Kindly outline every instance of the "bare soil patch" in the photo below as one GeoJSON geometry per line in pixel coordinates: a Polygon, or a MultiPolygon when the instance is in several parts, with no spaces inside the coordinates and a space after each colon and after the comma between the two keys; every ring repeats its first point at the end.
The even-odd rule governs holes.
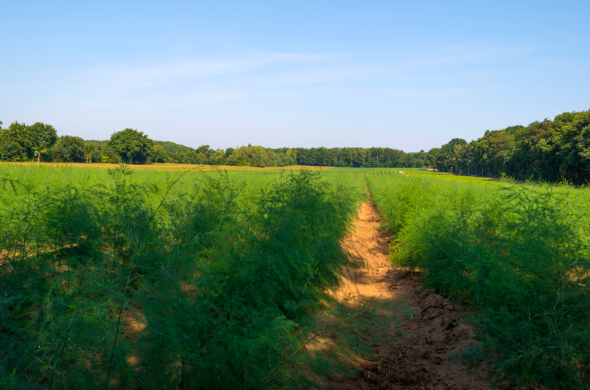
{"type": "Polygon", "coordinates": [[[375,346],[375,351],[378,357],[375,361],[361,363],[362,371],[342,384],[331,383],[332,387],[344,389],[488,389],[492,387],[487,379],[490,374],[481,366],[469,372],[463,363],[452,358],[452,355],[476,342],[472,327],[466,323],[458,308],[448,302],[443,303],[443,299],[433,290],[421,288],[419,273],[411,274],[403,270],[393,267],[389,259],[389,251],[391,238],[387,232],[378,230],[381,217],[374,205],[369,201],[362,204],[355,222],[355,230],[344,240],[343,245],[357,260],[363,263],[361,267],[352,270],[343,276],[344,285],[335,293],[338,299],[354,296],[379,299],[404,300],[414,309],[413,319],[404,321],[402,326],[408,337],[400,337],[395,327],[391,327],[392,336],[386,345],[375,346]]]}

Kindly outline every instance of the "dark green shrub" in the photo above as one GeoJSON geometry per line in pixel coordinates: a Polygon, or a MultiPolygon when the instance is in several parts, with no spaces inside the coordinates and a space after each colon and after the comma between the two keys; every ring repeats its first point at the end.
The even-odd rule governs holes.
{"type": "Polygon", "coordinates": [[[327,369],[346,371],[345,361],[337,362],[342,351],[302,354],[302,346],[327,330],[342,335],[342,350],[371,351],[364,334],[371,321],[370,313],[361,306],[353,308],[335,306],[327,292],[338,283],[337,271],[348,263],[339,243],[363,194],[357,187],[310,172],[279,176],[261,172],[254,180],[234,175],[198,176],[198,180],[188,180],[188,176],[169,176],[157,183],[134,179],[139,174],[121,166],[104,175],[97,171],[75,180],[30,180],[27,185],[9,175],[0,183],[4,186],[0,196],[0,286],[0,342],[4,348],[0,358],[0,385],[7,389],[132,388],[237,388],[300,387],[307,379],[303,374],[327,369]],[[332,325],[317,322],[319,313],[332,320],[332,325]],[[296,370],[303,363],[307,370],[296,370]]]}
{"type": "Polygon", "coordinates": [[[507,375],[521,385],[563,389],[586,388],[590,383],[585,371],[590,357],[590,264],[588,240],[587,190],[575,190],[565,187],[496,184],[492,183],[469,184],[422,177],[400,178],[388,185],[371,180],[372,191],[377,194],[377,202],[399,234],[394,250],[394,259],[399,265],[426,270],[425,284],[458,302],[473,313],[481,344],[472,348],[466,355],[476,360],[485,359],[497,369],[498,376],[507,375]]]}

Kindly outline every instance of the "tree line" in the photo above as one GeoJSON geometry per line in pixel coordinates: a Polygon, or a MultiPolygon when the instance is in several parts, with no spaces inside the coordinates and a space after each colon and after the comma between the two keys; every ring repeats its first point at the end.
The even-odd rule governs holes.
{"type": "Polygon", "coordinates": [[[86,141],[81,138],[67,135],[59,137],[53,126],[39,122],[32,125],[15,122],[5,129],[0,121],[0,161],[88,162],[143,164],[163,163],[226,165],[238,165],[262,167],[299,165],[347,167],[429,167],[439,171],[482,176],[508,176],[522,180],[567,181],[577,184],[585,183],[590,177],[590,110],[579,112],[566,112],[557,116],[552,120],[535,121],[527,126],[513,126],[500,130],[486,131],[483,137],[469,143],[463,139],[455,138],[446,144],[428,151],[409,153],[397,149],[376,147],[368,148],[353,147],[335,148],[282,148],[274,149],[251,145],[215,150],[204,144],[195,149],[167,141],[154,141],[142,132],[129,128],[114,133],[107,141],[86,141]]]}
{"type": "Polygon", "coordinates": [[[441,171],[483,176],[508,176],[516,179],[554,182],[567,181],[574,184],[586,184],[590,179],[590,110],[578,112],[566,112],[557,116],[552,120],[535,121],[527,126],[511,126],[501,130],[486,131],[483,137],[469,143],[462,139],[456,138],[438,148],[430,149],[425,159],[425,165],[441,171]]]}
{"type": "Polygon", "coordinates": [[[400,150],[388,148],[359,148],[355,147],[335,148],[282,148],[274,149],[250,145],[224,149],[213,149],[204,144],[195,149],[167,141],[154,141],[142,132],[129,128],[114,133],[109,140],[103,141],[87,140],[74,136],[58,136],[54,126],[38,122],[32,125],[15,122],[3,129],[0,121],[0,161],[11,161],[114,163],[142,164],[159,163],[226,165],[235,165],[263,167],[299,165],[353,167],[422,167],[427,154],[423,151],[416,153],[406,153],[400,150]]]}
{"type": "Polygon", "coordinates": [[[94,162],[115,163],[125,162],[130,164],[135,163],[145,163],[150,162],[150,157],[153,153],[154,142],[141,132],[131,129],[127,129],[114,133],[108,141],[86,141],[79,137],[66,135],[58,136],[54,126],[38,122],[32,125],[15,122],[10,124],[8,128],[2,128],[3,124],[0,120],[0,160],[5,161],[67,162],[85,162],[90,163],[94,162]]]}

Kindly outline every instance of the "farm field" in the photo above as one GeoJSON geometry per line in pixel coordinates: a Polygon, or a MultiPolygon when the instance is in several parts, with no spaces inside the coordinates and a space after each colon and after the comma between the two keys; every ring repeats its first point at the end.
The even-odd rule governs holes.
{"type": "Polygon", "coordinates": [[[459,305],[471,316],[480,343],[463,354],[474,363],[486,360],[495,373],[495,379],[508,378],[512,383],[535,388],[560,389],[587,388],[590,381],[585,370],[590,357],[590,270],[588,238],[590,231],[590,193],[587,188],[578,189],[562,186],[512,184],[467,177],[430,175],[399,175],[387,177],[371,176],[367,180],[374,201],[386,222],[386,226],[395,238],[391,248],[391,257],[394,264],[404,269],[420,271],[425,286],[434,289],[451,302],[459,305]]]}
{"type": "Polygon", "coordinates": [[[0,283],[4,289],[0,304],[0,340],[6,351],[0,358],[0,384],[9,388],[323,388],[376,388],[380,385],[438,386],[444,380],[478,389],[494,382],[548,388],[584,388],[590,382],[585,372],[590,353],[589,268],[590,192],[565,186],[521,185],[433,172],[415,168],[335,168],[318,172],[308,170],[254,169],[208,172],[163,166],[142,170],[126,166],[91,169],[66,166],[0,164],[0,283]],[[434,330],[444,337],[463,331],[461,343],[427,359],[415,346],[427,348],[427,336],[434,330]],[[444,370],[458,352],[481,373],[492,373],[492,379],[471,379],[463,363],[450,374],[444,370]],[[431,363],[392,364],[392,351],[404,351],[405,357],[431,363]],[[388,376],[374,367],[388,367],[398,376],[388,376]],[[390,347],[375,351],[376,340],[390,347]],[[432,317],[425,312],[435,306],[438,314],[432,317]],[[403,319],[410,313],[413,306],[414,320],[403,319]],[[386,379],[370,379],[373,372],[386,379]],[[310,348],[321,340],[322,348],[310,348]]]}
{"type": "MultiPolygon", "coordinates": [[[[129,165],[128,168],[137,170],[158,171],[185,171],[189,170],[200,171],[214,171],[223,170],[227,171],[240,170],[296,170],[300,169],[315,170],[325,170],[332,169],[332,167],[311,166],[297,165],[282,167],[270,167],[262,168],[246,166],[209,165],[199,164],[185,164],[163,163],[155,163],[147,165],[143,164],[133,165],[129,165]]],[[[111,169],[117,166],[116,164],[100,163],[94,163],[90,164],[84,163],[75,163],[23,162],[0,162],[0,167],[5,166],[25,166],[48,167],[60,167],[58,168],[68,167],[96,169],[111,169]]]]}
{"type": "Polygon", "coordinates": [[[0,279],[3,287],[1,340],[5,351],[0,358],[1,377],[16,388],[120,388],[147,383],[152,387],[225,388],[287,385],[295,380],[291,371],[278,369],[281,361],[293,353],[316,326],[309,318],[331,301],[324,291],[338,283],[337,270],[348,262],[338,240],[348,231],[350,218],[365,195],[362,179],[308,172],[250,171],[220,173],[147,171],[134,171],[124,167],[92,171],[68,167],[1,167],[0,279]]]}

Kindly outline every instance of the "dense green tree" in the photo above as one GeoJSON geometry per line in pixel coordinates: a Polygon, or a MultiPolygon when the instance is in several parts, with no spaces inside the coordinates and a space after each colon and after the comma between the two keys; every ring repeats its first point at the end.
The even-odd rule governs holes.
{"type": "Polygon", "coordinates": [[[438,152],[436,162],[436,166],[437,170],[442,171],[450,172],[455,171],[457,173],[460,162],[461,153],[463,148],[467,143],[464,139],[454,138],[448,143],[442,146],[438,152]]]}
{"type": "Polygon", "coordinates": [[[222,149],[218,149],[216,150],[211,152],[211,153],[208,158],[206,163],[212,165],[224,165],[227,163],[227,159],[225,156],[225,151],[222,149]]]}
{"type": "Polygon", "coordinates": [[[295,164],[295,160],[296,154],[293,149],[285,148],[280,148],[278,149],[273,149],[275,156],[275,162],[276,166],[289,166],[295,164]]]}
{"type": "Polygon", "coordinates": [[[114,150],[110,145],[110,141],[105,141],[100,143],[98,147],[97,155],[95,155],[94,160],[98,162],[105,163],[113,163],[113,164],[122,162],[121,158],[114,150]]]}
{"type": "Polygon", "coordinates": [[[266,167],[275,165],[275,154],[271,149],[267,149],[261,146],[253,146],[249,143],[248,146],[242,146],[235,150],[230,157],[228,163],[230,165],[243,165],[257,167],[266,167]]]}
{"type": "Polygon", "coordinates": [[[154,150],[152,156],[152,161],[158,163],[163,163],[168,162],[168,156],[164,147],[165,146],[159,145],[155,145],[154,150]]]}
{"type": "Polygon", "coordinates": [[[433,148],[431,149],[430,149],[425,158],[425,165],[428,167],[435,168],[437,164],[437,162],[438,156],[440,152],[440,148],[433,148]]]}
{"type": "Polygon", "coordinates": [[[53,126],[37,122],[35,124],[28,126],[24,123],[13,122],[7,129],[0,128],[0,144],[7,144],[0,148],[13,154],[12,158],[23,160],[30,160],[35,159],[40,162],[41,155],[46,152],[54,145],[57,140],[57,133],[53,126]],[[14,156],[14,153],[19,153],[19,156],[14,156]],[[13,144],[18,144],[18,148],[13,144]]]}
{"type": "Polygon", "coordinates": [[[21,147],[18,143],[13,141],[9,139],[4,140],[0,139],[0,160],[7,161],[12,161],[19,160],[24,153],[21,147]]]}
{"type": "Polygon", "coordinates": [[[111,137],[109,143],[112,149],[125,161],[131,164],[135,161],[141,163],[145,163],[153,152],[154,144],[152,140],[142,132],[127,127],[125,130],[114,133],[111,137]]]}
{"type": "Polygon", "coordinates": [[[515,126],[504,130],[513,134],[514,138],[513,151],[506,165],[506,172],[513,176],[521,178],[535,178],[555,181],[560,179],[557,147],[550,138],[554,131],[553,121],[545,120],[541,122],[534,122],[527,127],[521,126],[515,126]]]}
{"type": "Polygon", "coordinates": [[[359,167],[363,165],[364,163],[364,156],[358,148],[355,148],[353,151],[353,155],[352,162],[355,167],[359,167]]]}
{"type": "Polygon", "coordinates": [[[92,163],[97,153],[99,145],[97,143],[89,142],[85,142],[85,152],[86,162],[88,163],[92,163]]]}
{"type": "Polygon", "coordinates": [[[159,145],[163,147],[166,152],[167,155],[169,156],[175,153],[185,153],[183,152],[194,150],[194,149],[187,146],[168,141],[157,141],[153,140],[154,145],[159,145]]]}
{"type": "Polygon", "coordinates": [[[351,148],[342,148],[341,153],[341,160],[345,167],[346,166],[352,166],[353,156],[353,152],[351,148]]]}
{"type": "Polygon", "coordinates": [[[408,153],[405,157],[403,166],[406,167],[414,167],[415,162],[415,158],[414,155],[408,153]]]}
{"type": "Polygon", "coordinates": [[[235,150],[235,149],[230,147],[225,150],[225,154],[224,155],[226,159],[230,159],[229,158],[235,150]]]}
{"type": "Polygon", "coordinates": [[[47,152],[57,141],[57,133],[55,129],[52,125],[49,125],[37,122],[32,125],[27,127],[28,132],[30,141],[38,162],[39,162],[42,154],[47,152]]]}
{"type": "Polygon", "coordinates": [[[534,179],[544,181],[557,182],[565,179],[575,184],[582,184],[590,181],[590,110],[581,112],[568,112],[558,115],[552,120],[537,121],[525,126],[513,126],[500,130],[486,131],[482,137],[466,145],[465,140],[455,139],[440,148],[431,149],[424,159],[426,165],[440,170],[471,174],[497,176],[505,175],[524,180],[534,179]]]}
{"type": "Polygon", "coordinates": [[[202,153],[207,157],[208,157],[211,151],[209,145],[203,145],[199,147],[194,151],[198,154],[197,155],[200,153],[202,153]]]}
{"type": "Polygon", "coordinates": [[[54,160],[60,162],[84,162],[87,154],[86,145],[85,141],[82,138],[73,136],[62,136],[54,146],[52,152],[54,160]]]}
{"type": "Polygon", "coordinates": [[[559,148],[560,162],[559,170],[562,175],[569,180],[579,183],[590,180],[590,110],[583,112],[579,112],[565,113],[556,117],[554,121],[555,129],[553,141],[559,148]]]}

